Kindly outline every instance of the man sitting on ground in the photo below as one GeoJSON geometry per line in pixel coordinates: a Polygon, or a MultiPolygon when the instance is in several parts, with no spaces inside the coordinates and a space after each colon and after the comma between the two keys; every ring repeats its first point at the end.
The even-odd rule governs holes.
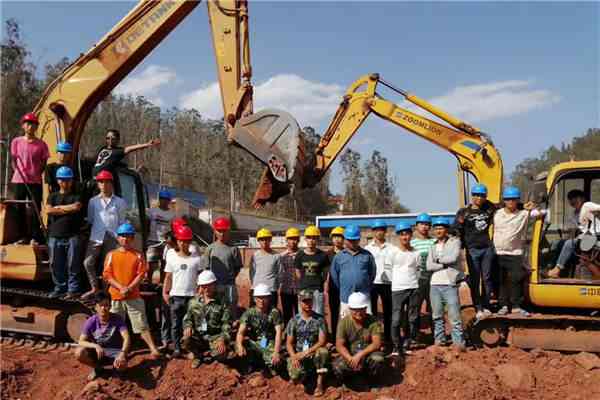
{"type": "Polygon", "coordinates": [[[210,352],[210,357],[220,362],[226,361],[231,334],[231,316],[229,303],[216,296],[217,288],[217,278],[212,271],[206,270],[199,274],[197,281],[198,285],[197,291],[198,295],[189,302],[187,312],[183,320],[183,334],[182,349],[191,352],[194,356],[192,363],[192,368],[199,368],[205,352],[210,352]]]}
{"type": "Polygon", "coordinates": [[[287,341],[286,345],[289,356],[287,366],[290,377],[294,383],[299,383],[305,380],[309,374],[313,375],[316,371],[317,377],[317,384],[314,395],[319,396],[323,395],[323,383],[324,377],[327,372],[327,365],[329,361],[329,353],[325,346],[327,341],[327,330],[325,321],[323,317],[312,310],[314,292],[311,290],[300,290],[299,297],[300,313],[295,315],[289,322],[286,329],[287,337],[287,341]]]}
{"type": "Polygon", "coordinates": [[[80,347],[77,350],[76,355],[79,362],[90,366],[95,369],[88,375],[88,380],[93,380],[100,376],[104,365],[111,365],[115,370],[120,371],[124,370],[127,366],[127,355],[130,345],[130,337],[124,320],[118,315],[110,312],[111,304],[109,296],[103,292],[98,292],[94,298],[96,314],[90,317],[85,323],[78,343],[80,347]]]}
{"type": "Polygon", "coordinates": [[[280,354],[282,342],[283,328],[283,320],[281,314],[277,308],[271,307],[271,288],[266,284],[260,283],[253,289],[253,294],[256,305],[248,309],[242,316],[240,320],[240,325],[236,339],[236,352],[239,357],[248,359],[251,367],[257,366],[266,366],[273,375],[281,365],[282,360],[280,354]]]}
{"type": "Polygon", "coordinates": [[[341,320],[337,329],[336,348],[340,356],[333,364],[332,368],[337,378],[341,381],[345,378],[358,375],[366,375],[373,378],[379,376],[384,366],[384,355],[380,350],[382,343],[383,329],[382,325],[374,316],[367,314],[367,308],[371,302],[368,296],[360,292],[353,292],[348,299],[348,306],[350,313],[341,320]]]}

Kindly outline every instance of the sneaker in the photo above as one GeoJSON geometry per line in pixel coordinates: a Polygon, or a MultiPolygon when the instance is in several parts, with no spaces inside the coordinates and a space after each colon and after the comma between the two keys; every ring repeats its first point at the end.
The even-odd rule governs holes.
{"type": "Polygon", "coordinates": [[[400,347],[396,345],[394,345],[390,354],[392,356],[396,356],[396,357],[401,355],[400,347]]]}
{"type": "Polygon", "coordinates": [[[408,355],[412,354],[411,346],[411,342],[412,341],[408,340],[404,342],[403,347],[403,352],[408,355]]]}
{"type": "Polygon", "coordinates": [[[201,364],[201,360],[197,358],[195,358],[192,360],[191,367],[193,369],[198,369],[201,364]]]}
{"type": "Polygon", "coordinates": [[[481,320],[485,318],[483,311],[480,311],[480,310],[476,312],[476,318],[477,320],[481,320]]]}
{"type": "Polygon", "coordinates": [[[88,381],[92,381],[97,379],[100,377],[102,370],[98,368],[94,368],[87,377],[88,381]]]}
{"type": "Polygon", "coordinates": [[[65,295],[65,292],[56,291],[56,290],[52,292],[47,296],[52,299],[56,299],[61,297],[65,295]]]}
{"type": "Polygon", "coordinates": [[[484,318],[486,318],[492,315],[492,312],[488,309],[484,308],[483,310],[484,318]]]}
{"type": "Polygon", "coordinates": [[[545,277],[553,279],[560,278],[560,274],[561,270],[559,266],[556,266],[546,272],[545,277]]]}
{"type": "Polygon", "coordinates": [[[509,313],[508,307],[507,306],[503,306],[497,313],[499,315],[505,315],[509,313]]]}
{"type": "Polygon", "coordinates": [[[175,349],[171,355],[171,358],[175,359],[179,359],[183,357],[182,356],[181,350],[177,349],[175,349]]]}
{"type": "Polygon", "coordinates": [[[531,315],[532,314],[521,308],[514,308],[512,311],[513,314],[519,314],[524,317],[530,317],[531,315]]]}

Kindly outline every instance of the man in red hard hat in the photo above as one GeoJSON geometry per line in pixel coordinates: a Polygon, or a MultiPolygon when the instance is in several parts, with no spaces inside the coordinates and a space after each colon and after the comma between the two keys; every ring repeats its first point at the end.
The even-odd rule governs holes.
{"type": "Polygon", "coordinates": [[[181,226],[174,232],[177,243],[178,249],[176,253],[170,253],[166,261],[165,270],[166,274],[162,292],[164,301],[170,306],[171,324],[171,335],[174,345],[173,359],[181,357],[181,343],[183,332],[183,319],[186,314],[189,302],[194,296],[196,292],[196,283],[198,275],[200,271],[200,258],[196,255],[192,255],[189,249],[193,236],[191,228],[187,226],[181,226]]]}
{"type": "Polygon", "coordinates": [[[41,204],[43,192],[42,183],[42,177],[49,155],[49,150],[45,142],[37,138],[35,134],[39,123],[37,117],[34,113],[27,113],[21,119],[21,127],[24,134],[13,139],[11,143],[10,150],[14,172],[11,181],[14,187],[15,200],[31,200],[36,206],[30,218],[26,217],[25,204],[18,205],[18,221],[26,221],[28,230],[20,241],[24,243],[30,240],[33,245],[43,240],[40,226],[41,220],[38,213],[41,212],[41,204]]]}
{"type": "Polygon", "coordinates": [[[97,266],[99,259],[103,260],[106,254],[114,249],[118,246],[117,237],[117,230],[120,225],[124,223],[127,209],[127,205],[125,201],[114,194],[113,185],[113,175],[108,171],[100,171],[95,177],[100,193],[92,198],[88,203],[87,216],[87,222],[92,226],[83,264],[87,274],[91,290],[82,296],[84,299],[96,294],[101,289],[98,279],[97,266]]]}
{"type": "Polygon", "coordinates": [[[234,319],[237,317],[238,292],[236,287],[235,280],[242,267],[242,262],[241,255],[238,248],[229,244],[229,234],[231,226],[230,219],[223,217],[219,217],[213,223],[214,234],[216,240],[208,246],[202,258],[202,270],[207,269],[212,271],[217,278],[217,293],[223,297],[231,307],[231,313],[234,319]]]}

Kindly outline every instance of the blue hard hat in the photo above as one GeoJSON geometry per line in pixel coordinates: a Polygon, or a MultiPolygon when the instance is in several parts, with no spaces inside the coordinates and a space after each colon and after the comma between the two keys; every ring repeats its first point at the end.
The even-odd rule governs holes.
{"type": "Polygon", "coordinates": [[[433,219],[432,224],[434,226],[450,226],[449,220],[447,218],[443,217],[437,217],[433,219]]]}
{"type": "Polygon", "coordinates": [[[158,196],[159,199],[164,199],[171,200],[172,198],[172,193],[169,191],[165,189],[159,191],[158,196]]]}
{"type": "Polygon", "coordinates": [[[62,166],[57,169],[56,174],[56,176],[55,174],[56,179],[72,179],[75,177],[71,168],[67,166],[62,166]]]}
{"type": "Polygon", "coordinates": [[[418,215],[416,219],[416,223],[426,223],[430,224],[432,223],[432,219],[430,215],[426,213],[422,213],[418,215]]]}
{"type": "Polygon", "coordinates": [[[371,227],[373,229],[383,228],[387,228],[387,225],[385,221],[380,219],[376,219],[373,223],[371,227]]]}
{"type": "Polygon", "coordinates": [[[344,238],[348,240],[359,240],[361,237],[360,228],[356,225],[347,225],[345,229],[344,234],[344,238]]]}
{"type": "Polygon", "coordinates": [[[72,146],[70,143],[66,142],[59,142],[56,147],[56,151],[60,153],[71,153],[73,150],[72,146]]]}
{"type": "Polygon", "coordinates": [[[135,229],[132,224],[128,223],[124,223],[119,226],[117,230],[117,234],[120,236],[132,236],[136,233],[135,229]]]}
{"type": "Polygon", "coordinates": [[[504,189],[503,194],[503,199],[520,199],[521,195],[519,188],[511,186],[504,189]]]}
{"type": "Polygon", "coordinates": [[[412,231],[412,224],[408,222],[402,221],[400,222],[398,222],[395,226],[395,231],[396,233],[407,230],[412,231]]]}
{"type": "Polygon", "coordinates": [[[480,195],[487,196],[487,187],[483,184],[477,183],[479,184],[474,185],[471,191],[471,194],[474,195],[480,195]]]}

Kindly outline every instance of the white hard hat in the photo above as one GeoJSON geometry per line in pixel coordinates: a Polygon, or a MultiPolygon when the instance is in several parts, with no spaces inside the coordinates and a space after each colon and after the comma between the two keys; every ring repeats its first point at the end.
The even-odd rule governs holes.
{"type": "Polygon", "coordinates": [[[271,295],[271,291],[269,287],[265,284],[260,283],[256,285],[253,290],[253,297],[269,296],[271,295]]]}
{"type": "Polygon", "coordinates": [[[364,294],[360,292],[354,292],[349,296],[348,303],[348,307],[351,309],[358,309],[367,308],[369,303],[369,298],[364,294]]]}
{"type": "Polygon", "coordinates": [[[200,285],[207,285],[213,283],[217,281],[217,279],[215,275],[212,271],[208,270],[203,270],[199,275],[197,280],[197,284],[200,285]]]}

